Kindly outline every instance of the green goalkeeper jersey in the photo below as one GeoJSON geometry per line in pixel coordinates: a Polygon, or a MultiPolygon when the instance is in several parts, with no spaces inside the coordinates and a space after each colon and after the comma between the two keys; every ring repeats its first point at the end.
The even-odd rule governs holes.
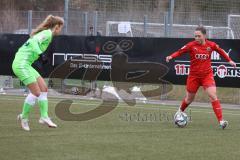
{"type": "Polygon", "coordinates": [[[48,30],[44,30],[36,34],[27,40],[27,42],[25,42],[23,46],[20,47],[15,56],[14,62],[18,62],[14,64],[18,64],[18,67],[21,68],[27,65],[32,65],[33,62],[37,60],[42,53],[47,49],[49,45],[52,40],[53,34],[52,36],[52,32],[49,28],[48,30]]]}

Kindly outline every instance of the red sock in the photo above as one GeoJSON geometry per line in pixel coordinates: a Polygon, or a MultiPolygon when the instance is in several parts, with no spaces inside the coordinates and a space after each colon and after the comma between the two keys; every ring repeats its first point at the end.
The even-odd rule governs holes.
{"type": "Polygon", "coordinates": [[[219,100],[216,100],[211,102],[212,104],[213,109],[216,116],[218,120],[218,122],[222,120],[223,119],[222,116],[223,118],[222,114],[222,110],[221,105],[219,100]]]}
{"type": "Polygon", "coordinates": [[[180,107],[180,110],[183,111],[187,108],[189,104],[186,103],[185,98],[184,98],[180,107]]]}

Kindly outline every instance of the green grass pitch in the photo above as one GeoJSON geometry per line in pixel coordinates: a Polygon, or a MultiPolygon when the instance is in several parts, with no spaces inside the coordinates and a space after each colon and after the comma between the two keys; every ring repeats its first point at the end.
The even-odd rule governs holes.
{"type": "MultiPolygon", "coordinates": [[[[38,124],[39,112],[38,106],[36,106],[30,116],[30,125],[31,131],[27,132],[22,130],[16,120],[16,116],[21,110],[24,97],[18,96],[0,96],[0,160],[97,160],[158,160],[162,159],[167,160],[177,160],[181,159],[188,160],[205,160],[209,159],[213,160],[240,159],[240,154],[239,150],[240,142],[240,110],[224,109],[224,118],[229,121],[229,127],[222,131],[218,126],[215,116],[211,108],[191,107],[191,115],[188,108],[188,112],[191,116],[192,121],[184,128],[177,128],[172,122],[172,115],[176,112],[177,106],[167,106],[152,104],[139,104],[131,107],[124,103],[120,103],[113,111],[98,118],[87,121],[64,121],[56,117],[54,110],[56,104],[61,100],[54,98],[49,98],[49,111],[50,115],[59,127],[54,129],[38,124]]],[[[71,108],[71,112],[75,114],[85,112],[94,108],[100,103],[98,101],[88,100],[75,100],[71,108]]]]}

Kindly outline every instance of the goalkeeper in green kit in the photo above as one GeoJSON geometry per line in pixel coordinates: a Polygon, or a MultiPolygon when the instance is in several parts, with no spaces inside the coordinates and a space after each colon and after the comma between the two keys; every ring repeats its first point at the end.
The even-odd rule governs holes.
{"type": "Polygon", "coordinates": [[[56,128],[58,126],[52,122],[48,115],[48,102],[47,95],[48,89],[46,84],[44,80],[38,72],[31,66],[48,47],[52,40],[53,36],[60,34],[64,23],[64,21],[61,17],[49,15],[31,34],[29,39],[20,47],[15,56],[12,66],[13,71],[18,78],[29,88],[30,92],[27,96],[23,105],[22,113],[18,115],[18,120],[20,120],[22,128],[27,131],[31,131],[30,130],[28,122],[29,114],[35,103],[37,101],[40,108],[40,112],[41,116],[38,123],[46,124],[50,127],[56,128]]]}

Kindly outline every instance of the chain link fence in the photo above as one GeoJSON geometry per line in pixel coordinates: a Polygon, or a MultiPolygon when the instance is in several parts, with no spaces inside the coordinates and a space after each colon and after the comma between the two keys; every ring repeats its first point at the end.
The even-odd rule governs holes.
{"type": "Polygon", "coordinates": [[[90,27],[93,27],[95,36],[98,33],[107,36],[122,36],[145,37],[167,37],[190,38],[196,26],[201,25],[207,26],[208,34],[209,38],[234,39],[240,39],[240,33],[239,25],[240,19],[240,1],[236,0],[210,0],[212,1],[201,0],[197,1],[193,0],[114,0],[65,0],[65,11],[58,12],[50,11],[26,11],[4,10],[0,11],[1,15],[0,20],[0,33],[28,33],[40,23],[48,14],[52,14],[64,17],[66,22],[64,34],[75,35],[88,35],[90,27]],[[119,32],[121,26],[127,28],[125,31],[127,33],[119,32]]]}

